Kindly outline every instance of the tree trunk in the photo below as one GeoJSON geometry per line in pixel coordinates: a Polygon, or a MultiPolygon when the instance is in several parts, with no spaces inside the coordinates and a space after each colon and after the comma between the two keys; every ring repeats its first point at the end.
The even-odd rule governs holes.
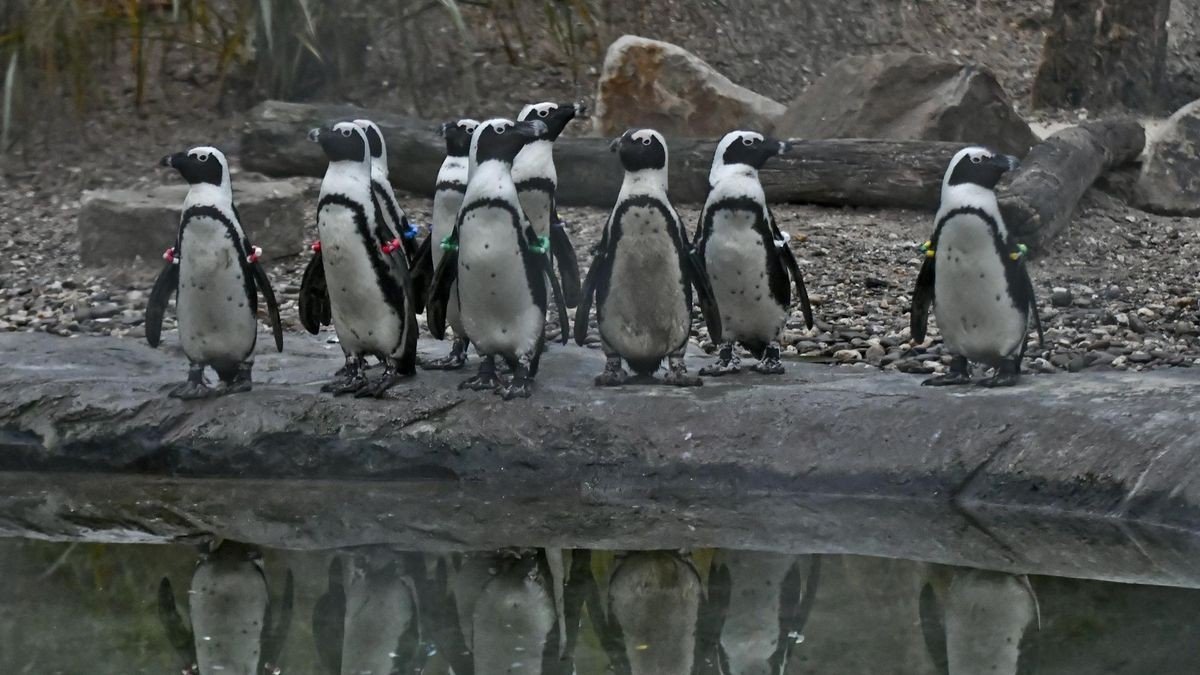
{"type": "Polygon", "coordinates": [[[1118,108],[1155,113],[1163,108],[1168,36],[1167,23],[1171,0],[1056,0],[1039,70],[1033,88],[1033,106],[1038,107],[1083,107],[1100,110],[1118,108]]]}

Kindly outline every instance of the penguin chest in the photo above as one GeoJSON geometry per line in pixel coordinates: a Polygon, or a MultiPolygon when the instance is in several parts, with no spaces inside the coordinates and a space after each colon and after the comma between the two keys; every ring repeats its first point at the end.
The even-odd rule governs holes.
{"type": "Polygon", "coordinates": [[[767,251],[762,235],[753,228],[760,216],[745,210],[722,210],[714,214],[713,230],[705,245],[705,262],[721,316],[726,339],[736,340],[773,341],[777,339],[787,320],[787,308],[779,304],[771,292],[768,263],[768,256],[775,255],[775,251],[767,251]]]}
{"type": "Polygon", "coordinates": [[[539,188],[532,188],[519,191],[519,200],[524,214],[539,237],[548,236],[549,232],[551,216],[551,193],[539,188]]]}
{"type": "Polygon", "coordinates": [[[359,231],[352,211],[338,204],[329,204],[322,209],[318,223],[322,246],[322,256],[331,305],[332,318],[339,340],[348,353],[359,355],[367,354],[390,355],[401,342],[402,321],[399,311],[391,305],[383,291],[374,258],[374,241],[359,231]]]}
{"type": "Polygon", "coordinates": [[[729,571],[731,583],[729,605],[720,637],[721,648],[727,658],[731,675],[769,672],[768,665],[779,647],[780,613],[784,580],[795,561],[794,556],[781,554],[739,551],[730,551],[724,554],[724,561],[729,571]]]}
{"type": "Polygon", "coordinates": [[[609,607],[623,634],[627,658],[633,675],[691,675],[693,663],[698,615],[702,590],[696,573],[683,562],[668,553],[643,552],[633,554],[615,571],[609,587],[609,607]]]}
{"type": "Polygon", "coordinates": [[[187,358],[198,363],[226,366],[236,364],[248,358],[254,349],[257,331],[256,319],[247,296],[246,281],[239,253],[229,231],[223,223],[207,217],[194,217],[187,222],[182,231],[179,285],[177,307],[181,343],[187,358]]]}
{"type": "Polygon", "coordinates": [[[194,575],[189,596],[190,611],[199,668],[202,673],[218,672],[231,675],[255,675],[260,655],[263,626],[269,599],[265,581],[260,570],[252,562],[236,563],[201,564],[194,575]]]}
{"type": "Polygon", "coordinates": [[[519,233],[510,211],[501,207],[484,206],[473,208],[464,215],[460,228],[460,242],[457,283],[461,320],[466,334],[481,353],[514,357],[532,352],[542,336],[545,308],[536,302],[520,247],[519,233]]]}
{"type": "Polygon", "coordinates": [[[1017,308],[1010,293],[1004,265],[997,250],[988,224],[977,216],[965,214],[952,218],[943,225],[936,252],[935,311],[939,328],[947,345],[955,353],[987,364],[1016,353],[1025,337],[1027,325],[1025,313],[1017,308]]]}
{"type": "Polygon", "coordinates": [[[540,575],[525,572],[519,564],[511,570],[503,572],[489,581],[478,598],[473,614],[473,646],[475,673],[482,675],[538,674],[542,672],[542,658],[547,638],[557,622],[553,597],[540,575]]]}
{"type": "Polygon", "coordinates": [[[416,604],[411,590],[404,577],[393,572],[368,569],[359,571],[345,587],[346,599],[341,672],[359,675],[388,675],[393,672],[395,652],[402,636],[411,629],[416,613],[416,604]]]}
{"type": "Polygon", "coordinates": [[[678,251],[662,215],[657,209],[634,207],[626,212],[620,224],[621,234],[615,249],[607,293],[598,309],[600,332],[605,341],[626,359],[659,359],[684,345],[689,335],[690,315],[678,251]]]}

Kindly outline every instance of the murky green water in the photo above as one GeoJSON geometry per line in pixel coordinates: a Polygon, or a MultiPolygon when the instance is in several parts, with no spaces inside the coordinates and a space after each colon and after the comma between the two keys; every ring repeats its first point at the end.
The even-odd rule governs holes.
{"type": "Polygon", "coordinates": [[[713,549],[650,552],[526,549],[464,553],[431,553],[376,547],[310,552],[275,550],[226,541],[217,546],[71,544],[9,539],[0,541],[0,673],[218,673],[225,675],[278,672],[290,675],[421,673],[865,673],[963,674],[988,673],[1200,673],[1200,591],[1007,574],[897,560],[841,555],[797,555],[713,549]]]}

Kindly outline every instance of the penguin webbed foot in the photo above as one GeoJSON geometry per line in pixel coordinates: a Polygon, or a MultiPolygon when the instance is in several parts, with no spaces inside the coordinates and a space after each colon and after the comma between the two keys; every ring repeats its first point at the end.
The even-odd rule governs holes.
{"type": "Polygon", "coordinates": [[[971,383],[972,379],[970,367],[969,363],[965,357],[955,356],[951,364],[947,373],[927,379],[922,382],[922,386],[948,386],[967,385],[971,383]]]}
{"type": "Polygon", "coordinates": [[[339,396],[354,393],[366,386],[368,382],[364,372],[365,368],[364,358],[353,358],[347,360],[346,364],[337,372],[343,373],[340,377],[335,374],[335,379],[321,387],[321,391],[339,396]]]}
{"type": "Polygon", "coordinates": [[[784,374],[785,369],[781,359],[779,343],[770,343],[764,350],[758,361],[751,369],[757,373],[767,375],[777,375],[784,374]]]}
{"type": "Polygon", "coordinates": [[[1006,361],[997,367],[993,376],[979,382],[979,386],[987,388],[1007,387],[1014,386],[1019,382],[1019,367],[1015,361],[1006,361]]]}
{"type": "Polygon", "coordinates": [[[496,369],[494,357],[485,357],[480,366],[478,373],[474,376],[460,383],[459,390],[485,391],[494,391],[501,387],[502,383],[496,373],[496,369]]]}
{"type": "Polygon", "coordinates": [[[663,384],[670,386],[681,387],[703,386],[703,380],[699,377],[688,374],[682,355],[669,357],[669,363],[668,372],[663,378],[663,384]]]}
{"type": "Polygon", "coordinates": [[[396,360],[389,358],[385,360],[385,367],[383,372],[377,380],[369,381],[364,377],[364,384],[353,394],[357,398],[383,398],[388,390],[405,378],[398,370],[396,360]]]}
{"type": "Polygon", "coordinates": [[[196,400],[214,397],[218,392],[202,382],[189,381],[179,385],[172,389],[168,395],[171,398],[175,398],[183,400],[196,400]]]}
{"type": "Polygon", "coordinates": [[[222,385],[217,391],[217,395],[224,395],[248,392],[252,390],[252,363],[244,363],[239,365],[233,375],[227,379],[222,378],[222,385]]]}
{"type": "Polygon", "coordinates": [[[421,362],[421,368],[427,370],[457,370],[462,369],[465,365],[467,360],[465,340],[456,339],[453,343],[450,353],[441,358],[421,362]]]}
{"type": "Polygon", "coordinates": [[[721,346],[716,362],[712,365],[701,368],[699,372],[700,376],[715,377],[740,373],[740,358],[734,351],[732,343],[728,343],[721,346]]]}
{"type": "Polygon", "coordinates": [[[533,389],[533,381],[527,377],[514,377],[510,383],[499,388],[498,392],[504,400],[508,401],[517,398],[527,398],[531,397],[533,389]]]}
{"type": "Polygon", "coordinates": [[[629,381],[629,373],[622,367],[622,363],[619,356],[608,356],[604,371],[594,379],[595,386],[608,387],[621,386],[629,381]]]}

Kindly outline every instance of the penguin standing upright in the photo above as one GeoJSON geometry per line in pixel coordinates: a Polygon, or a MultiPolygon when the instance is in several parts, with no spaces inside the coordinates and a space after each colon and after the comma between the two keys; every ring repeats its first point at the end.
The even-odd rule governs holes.
{"type": "Polygon", "coordinates": [[[918,276],[912,302],[911,335],[914,343],[925,340],[929,306],[933,304],[946,346],[954,356],[948,373],[922,382],[932,386],[966,384],[971,381],[970,361],[978,361],[996,369],[993,377],[981,384],[985,386],[1011,386],[1017,382],[1031,321],[1042,340],[1042,330],[1033,287],[1025,262],[1025,248],[1013,241],[1001,216],[994,189],[1003,174],[1017,166],[1017,160],[982,147],[968,147],[956,153],[945,175],[933,235],[923,247],[926,256],[918,276]]]}
{"type": "Polygon", "coordinates": [[[176,169],[191,185],[183,206],[175,245],[163,257],[168,261],[156,281],[148,301],[145,320],[147,341],[153,348],[159,345],[163,317],[172,295],[177,293],[177,313],[182,349],[191,363],[187,382],[171,391],[170,396],[186,399],[250,390],[257,331],[257,291],[265,298],[277,349],[282,352],[282,327],[273,290],[259,259],[262,250],[250,244],[234,204],[229,169],[225,155],[213,147],[197,147],[162,158],[160,165],[176,169]],[[224,386],[214,391],[205,384],[204,367],[212,366],[224,386]]]}
{"type": "Polygon", "coordinates": [[[403,252],[381,238],[382,206],[372,193],[370,155],[366,133],[354,123],[344,122],[311,131],[309,137],[320,144],[330,162],[322,184],[317,213],[320,246],[304,274],[300,290],[299,307],[301,322],[313,334],[323,325],[333,324],[347,360],[340,377],[321,389],[338,394],[354,393],[356,397],[380,396],[404,376],[415,374],[417,330],[411,279],[403,252]],[[384,371],[376,381],[368,381],[365,372],[365,356],[374,355],[384,363],[384,371]]]}
{"type": "Polygon", "coordinates": [[[1037,633],[1041,628],[1040,611],[1036,592],[1027,576],[979,569],[954,568],[949,575],[939,574],[923,587],[920,597],[920,624],[927,649],[938,673],[957,675],[1011,675],[1037,671],[1037,633]]]}
{"type": "Polygon", "coordinates": [[[788,238],[780,231],[766,202],[758,171],[768,159],[790,150],[790,145],[751,131],[733,131],[724,136],[717,147],[709,177],[710,189],[695,237],[695,248],[703,261],[719,305],[724,340],[716,364],[701,369],[700,375],[717,376],[739,372],[739,366],[733,343],[740,342],[759,360],[752,370],[765,374],[780,374],[785,371],[780,358],[780,337],[788,319],[791,300],[789,275],[794,282],[807,327],[813,327],[812,310],[797,260],[788,245],[788,238]]]}
{"type": "Polygon", "coordinates": [[[579,267],[575,251],[563,222],[558,216],[556,205],[557,175],[553,157],[554,143],[570,121],[586,112],[584,104],[542,102],[527,105],[519,112],[518,121],[537,119],[542,121],[549,127],[546,137],[530,143],[519,153],[513,164],[512,177],[517,188],[522,208],[538,236],[549,238],[551,258],[557,263],[558,276],[562,286],[566,307],[577,307],[580,291],[579,267]]]}
{"type": "MultiPolygon", "coordinates": [[[[671,551],[637,551],[619,557],[614,564],[608,585],[607,612],[601,623],[601,641],[610,659],[610,668],[619,675],[692,675],[695,656],[699,611],[703,596],[701,579],[689,555],[671,551]]],[[[600,612],[593,613],[589,608],[589,616],[601,616],[600,612]]]]}
{"type": "Polygon", "coordinates": [[[461,388],[498,391],[505,399],[530,396],[543,346],[543,330],[548,301],[546,278],[550,279],[562,325],[562,338],[566,340],[568,329],[558,284],[549,271],[547,238],[538,237],[522,211],[511,175],[512,160],[526,143],[543,138],[549,129],[539,120],[514,123],[505,119],[493,119],[480,125],[472,137],[470,179],[453,232],[440,244],[448,249],[435,272],[429,306],[429,326],[436,337],[444,335],[446,310],[452,285],[457,282],[456,294],[465,333],[483,359],[477,376],[462,383],[461,388]],[[495,372],[495,356],[502,356],[513,370],[510,382],[502,383],[495,372]]]}
{"type": "MultiPolygon", "coordinates": [[[[439,170],[435,187],[431,230],[427,238],[429,261],[422,261],[431,271],[436,269],[445,252],[439,243],[452,232],[465,196],[468,180],[471,139],[479,123],[471,119],[461,119],[456,122],[448,122],[442,125],[442,134],[445,139],[447,154],[439,170]]],[[[454,333],[450,354],[442,358],[422,363],[423,368],[435,370],[456,370],[465,366],[468,343],[461,322],[456,290],[451,288],[446,313],[446,319],[454,333]]]]}
{"type": "Polygon", "coordinates": [[[702,263],[685,242],[682,224],[667,196],[667,147],[662,135],[651,129],[629,130],[611,144],[626,171],[623,184],[588,273],[576,317],[575,340],[582,346],[586,340],[589,312],[594,298],[602,343],[607,360],[604,372],[594,380],[598,386],[617,386],[627,381],[628,373],[621,367],[623,358],[639,376],[650,377],[667,357],[670,369],[663,382],[677,386],[697,386],[703,381],[687,374],[684,358],[691,326],[692,289],[694,285],[712,340],[721,340],[721,322],[702,263]]]}

